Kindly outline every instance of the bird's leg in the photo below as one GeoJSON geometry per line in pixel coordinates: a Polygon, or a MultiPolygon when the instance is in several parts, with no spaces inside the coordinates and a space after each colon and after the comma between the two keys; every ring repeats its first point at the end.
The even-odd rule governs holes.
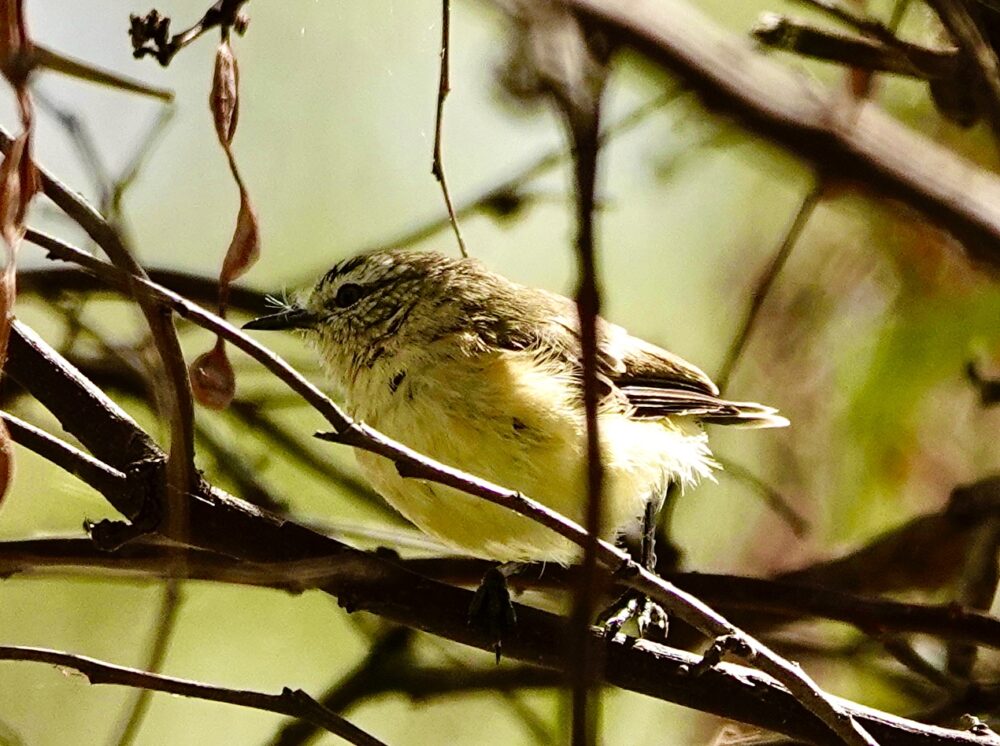
{"type": "MultiPolygon", "coordinates": [[[[668,629],[668,619],[665,610],[636,589],[628,589],[607,609],[599,615],[597,622],[603,629],[608,638],[614,637],[629,619],[636,619],[640,638],[663,642],[666,638],[668,629]]],[[[659,505],[651,499],[646,505],[643,513],[638,551],[630,550],[644,568],[650,570],[655,570],[656,560],[655,548],[656,520],[659,505]]]]}
{"type": "Polygon", "coordinates": [[[524,568],[526,564],[518,562],[508,562],[490,568],[485,574],[470,604],[468,615],[469,624],[486,630],[491,636],[497,663],[500,662],[503,637],[513,631],[516,625],[516,614],[510,595],[507,579],[524,568]]]}

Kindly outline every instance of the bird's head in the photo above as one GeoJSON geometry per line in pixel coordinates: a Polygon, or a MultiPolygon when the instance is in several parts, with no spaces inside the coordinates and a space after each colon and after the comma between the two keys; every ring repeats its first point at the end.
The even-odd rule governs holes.
{"type": "Polygon", "coordinates": [[[276,313],[258,318],[244,325],[245,329],[277,330],[284,329],[300,330],[317,349],[331,372],[341,380],[404,348],[423,345],[460,329],[496,280],[473,260],[452,259],[438,253],[397,250],[382,250],[345,259],[324,274],[311,289],[276,313]]]}

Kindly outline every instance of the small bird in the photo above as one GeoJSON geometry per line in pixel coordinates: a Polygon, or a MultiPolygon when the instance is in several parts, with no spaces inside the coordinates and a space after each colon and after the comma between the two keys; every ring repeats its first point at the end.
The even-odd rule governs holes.
{"type": "MultiPolygon", "coordinates": [[[[440,253],[394,250],[377,251],[345,259],[329,270],[299,302],[245,324],[246,329],[301,329],[315,349],[349,413],[412,449],[458,469],[522,493],[582,524],[588,499],[586,441],[577,305],[561,295],[520,285],[490,271],[478,260],[449,258],[440,253]]],[[[598,325],[599,433],[605,478],[602,539],[616,540],[626,528],[653,520],[670,483],[689,487],[716,469],[701,423],[778,428],[789,423],[768,405],[724,400],[709,376],[683,359],[601,319],[598,325]]],[[[581,555],[578,547],[545,527],[511,511],[442,485],[402,477],[388,459],[358,450],[359,464],[375,489],[406,518],[429,535],[466,554],[501,562],[553,562],[569,565],[581,555]]]]}

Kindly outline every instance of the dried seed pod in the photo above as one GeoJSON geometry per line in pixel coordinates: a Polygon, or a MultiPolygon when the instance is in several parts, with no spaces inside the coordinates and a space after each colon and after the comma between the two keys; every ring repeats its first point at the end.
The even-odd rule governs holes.
{"type": "Polygon", "coordinates": [[[260,253],[259,228],[256,214],[245,190],[240,189],[240,206],[235,231],[225,257],[220,275],[220,281],[223,285],[227,285],[245,274],[257,261],[260,253]]]}
{"type": "Polygon", "coordinates": [[[201,405],[214,410],[225,410],[234,399],[236,387],[234,371],[228,359],[223,341],[220,337],[211,350],[199,356],[189,367],[189,374],[194,396],[201,405]]]}
{"type": "Polygon", "coordinates": [[[209,102],[213,116],[216,130],[220,143],[227,148],[232,141],[238,121],[239,105],[239,74],[237,62],[228,41],[223,41],[217,48],[213,81],[209,102]]]}

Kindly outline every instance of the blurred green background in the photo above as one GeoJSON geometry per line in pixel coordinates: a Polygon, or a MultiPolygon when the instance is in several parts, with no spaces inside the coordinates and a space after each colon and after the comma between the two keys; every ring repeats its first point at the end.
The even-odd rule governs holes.
{"type": "MultiPolygon", "coordinates": [[[[809,521],[809,533],[797,537],[745,482],[725,475],[680,498],[672,530],[690,569],[765,574],[828,557],[943,501],[954,485],[997,469],[998,412],[981,409],[962,371],[968,359],[1000,363],[1000,289],[968,266],[948,240],[907,211],[870,195],[842,192],[819,206],[770,298],[727,394],[774,404],[794,422],[787,431],[713,433],[716,452],[766,479],[809,521]]],[[[433,0],[257,2],[249,3],[250,32],[233,42],[241,65],[241,113],[234,148],[262,225],[264,251],[245,283],[269,291],[293,290],[340,259],[443,215],[441,194],[431,172],[441,7],[433,0]]],[[[607,146],[601,166],[600,259],[607,317],[714,373],[737,329],[755,281],[813,182],[808,168],[703,110],[692,94],[681,94],[607,146]]],[[[145,263],[216,275],[231,234],[239,200],[207,110],[215,35],[180,53],[168,69],[130,57],[127,14],[149,8],[108,0],[68,3],[27,0],[32,35],[49,48],[176,91],[175,113],[123,204],[134,246],[145,263]]],[[[182,605],[163,671],[217,684],[273,691],[287,685],[318,694],[363,658],[375,621],[350,617],[327,597],[184,583],[182,605]]],[[[564,143],[558,120],[545,108],[526,110],[499,93],[495,78],[506,49],[506,26],[489,4],[461,2],[452,9],[452,92],[445,114],[445,167],[458,205],[564,143]]],[[[15,576],[0,583],[0,642],[61,649],[142,667],[162,597],[161,583],[95,577],[15,576]]],[[[2,663],[0,672],[0,744],[107,744],[132,693],[33,664],[2,663]]],[[[569,171],[563,166],[525,188],[536,199],[508,220],[478,214],[461,223],[472,254],[516,281],[570,293],[574,275],[569,171]]],[[[529,742],[531,733],[505,700],[492,693],[413,703],[398,695],[375,698],[350,713],[351,720],[391,744],[529,742]]],[[[22,449],[14,488],[0,511],[0,536],[7,539],[80,533],[82,521],[111,515],[102,498],[22,449]]],[[[279,458],[229,418],[200,410],[200,424],[245,457],[297,516],[327,525],[383,525],[383,516],[279,458]]],[[[35,90],[83,120],[112,174],[128,163],[160,109],[154,101],[41,73],[35,90]]],[[[137,744],[267,743],[282,720],[278,716],[156,694],[137,744]]],[[[629,693],[612,692],[604,700],[604,741],[613,744],[701,743],[711,739],[719,722],[629,693]]],[[[875,95],[909,124],[994,169],[996,157],[982,128],[966,132],[941,121],[918,83],[882,81],[875,95]]],[[[608,92],[605,121],[609,124],[679,83],[637,58],[621,57],[608,92]]],[[[42,109],[35,142],[37,158],[73,188],[95,198],[94,182],[62,125],[42,109]]],[[[779,1],[715,0],[698,4],[718,22],[743,35],[761,11],[790,9],[779,1]]],[[[814,671],[831,691],[875,705],[899,706],[881,686],[830,666],[814,671]]],[[[133,310],[116,303],[87,305],[87,322],[133,341],[142,337],[133,310]]],[[[57,344],[63,332],[43,304],[25,299],[17,313],[57,344]]],[[[427,639],[418,648],[429,661],[454,656],[480,666],[490,655],[427,639]]],[[[556,734],[561,714],[557,695],[517,695],[556,734]]],[[[82,245],[84,236],[44,204],[37,204],[32,222],[82,245]]],[[[205,12],[205,0],[158,3],[179,30],[205,12]]],[[[234,354],[244,395],[269,385],[256,367],[234,354]]],[[[786,57],[803,74],[843,88],[841,71],[786,57]]],[[[303,408],[283,415],[304,436],[323,426],[318,416],[303,408]]],[[[292,339],[274,342],[309,374],[316,374],[311,357],[292,339]]],[[[916,39],[933,35],[927,17],[912,11],[903,28],[916,39]]],[[[209,347],[209,334],[184,328],[190,358],[209,347]]],[[[444,231],[419,246],[457,252],[452,235],[444,231]]],[[[159,437],[164,433],[137,402],[124,402],[159,437]]],[[[323,448],[319,452],[349,472],[351,454],[323,448]]],[[[41,252],[27,244],[20,259],[25,268],[42,264],[41,252]]],[[[25,416],[59,430],[43,411],[24,406],[25,416]]],[[[7,129],[16,125],[9,95],[0,108],[7,129]]],[[[870,10],[885,17],[890,3],[874,3],[870,10]]],[[[198,464],[216,479],[209,455],[198,464]]]]}

